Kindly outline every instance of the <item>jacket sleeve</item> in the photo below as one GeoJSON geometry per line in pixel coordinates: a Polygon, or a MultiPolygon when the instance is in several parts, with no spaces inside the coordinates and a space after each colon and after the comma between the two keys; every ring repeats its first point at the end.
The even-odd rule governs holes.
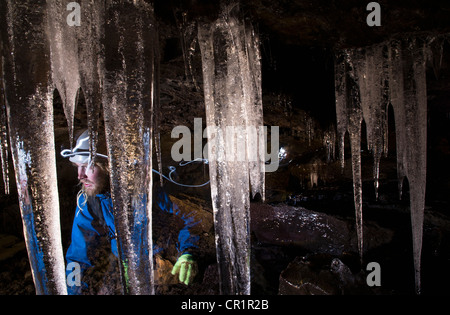
{"type": "Polygon", "coordinates": [[[179,209],[177,205],[172,202],[167,194],[164,190],[158,188],[156,197],[157,205],[161,210],[172,214],[183,223],[178,233],[178,237],[176,246],[179,257],[183,254],[195,254],[195,252],[198,247],[199,236],[192,233],[192,228],[199,223],[194,217],[193,213],[184,213],[179,209]]]}

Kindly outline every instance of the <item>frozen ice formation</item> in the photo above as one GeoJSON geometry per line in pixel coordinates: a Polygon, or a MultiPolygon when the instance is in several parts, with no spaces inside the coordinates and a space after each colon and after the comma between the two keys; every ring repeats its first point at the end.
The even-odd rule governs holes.
{"type": "Polygon", "coordinates": [[[262,125],[261,72],[260,66],[259,41],[250,24],[239,16],[239,7],[235,4],[223,6],[219,19],[211,23],[199,23],[198,36],[202,59],[203,77],[208,135],[208,154],[216,236],[216,253],[219,266],[220,288],[222,294],[250,294],[250,234],[249,230],[250,218],[249,210],[251,193],[255,196],[258,192],[264,199],[264,161],[251,159],[250,155],[259,150],[262,143],[256,142],[251,130],[258,132],[258,128],[243,128],[243,132],[236,136],[246,145],[236,150],[225,150],[235,138],[221,137],[211,130],[224,130],[229,126],[257,127],[262,125]],[[245,154],[246,158],[242,163],[238,158],[238,154],[245,154]]]}
{"type": "MultiPolygon", "coordinates": [[[[4,188],[5,194],[9,194],[10,190],[9,177],[9,164],[8,160],[9,154],[8,140],[7,121],[6,105],[5,92],[5,87],[3,77],[3,63],[0,59],[0,120],[0,155],[4,188]]],[[[1,38],[1,33],[0,36],[0,52],[3,50],[1,38]]]]}
{"type": "Polygon", "coordinates": [[[84,1],[80,26],[74,27],[67,23],[66,1],[2,1],[1,8],[6,17],[6,38],[2,39],[2,73],[0,111],[3,177],[7,184],[7,151],[6,126],[9,126],[9,136],[14,164],[26,241],[37,294],[66,294],[64,262],[61,243],[53,126],[53,91],[57,89],[62,98],[70,139],[73,144],[74,115],[77,97],[81,89],[85,96],[88,116],[87,121],[91,138],[91,152],[95,155],[101,104],[104,104],[105,125],[110,159],[112,189],[124,293],[137,294],[153,294],[153,263],[151,230],[152,170],[151,158],[153,130],[153,111],[158,109],[157,80],[158,43],[152,5],[144,1],[84,1]],[[25,120],[28,128],[22,128],[25,120]]]}
{"type": "Polygon", "coordinates": [[[343,167],[344,159],[344,139],[346,132],[350,137],[356,223],[359,242],[359,251],[362,259],[364,248],[362,224],[362,190],[361,167],[361,126],[363,119],[366,124],[368,149],[372,152],[374,160],[373,175],[376,197],[379,184],[379,165],[381,156],[387,153],[387,118],[388,106],[392,106],[395,118],[398,181],[400,194],[404,178],[408,179],[410,186],[410,195],[416,292],[420,293],[420,271],[426,179],[427,104],[426,75],[426,59],[432,56],[429,42],[443,42],[435,37],[422,38],[411,36],[403,39],[394,39],[372,46],[341,51],[336,57],[335,68],[335,89],[339,154],[343,167]]]}
{"type": "Polygon", "coordinates": [[[106,11],[105,61],[103,94],[103,104],[108,152],[111,174],[112,195],[119,250],[119,257],[125,293],[130,294],[154,294],[153,275],[152,229],[152,158],[153,116],[155,97],[155,83],[158,79],[155,70],[156,57],[158,49],[153,7],[144,1],[134,1],[134,3],[120,3],[108,5],[106,11]]]}
{"type": "MultiPolygon", "coordinates": [[[[52,71],[49,56],[50,52],[46,29],[39,26],[46,24],[45,2],[41,1],[9,1],[1,3],[1,9],[6,15],[7,47],[1,47],[9,53],[3,53],[2,64],[4,78],[7,121],[11,149],[14,166],[25,239],[30,263],[37,294],[66,294],[64,261],[61,240],[58,191],[56,176],[56,168],[53,123],[53,96],[52,71]],[[27,125],[24,129],[24,121],[27,125]]],[[[4,133],[6,124],[1,126],[4,133]]]]}

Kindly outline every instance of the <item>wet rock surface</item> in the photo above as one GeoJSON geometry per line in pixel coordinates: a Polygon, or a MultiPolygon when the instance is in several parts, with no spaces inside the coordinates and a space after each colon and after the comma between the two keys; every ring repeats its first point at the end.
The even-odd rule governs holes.
{"type": "MultiPolygon", "coordinates": [[[[254,204],[251,208],[251,212],[252,218],[251,222],[252,230],[258,240],[262,242],[276,245],[295,246],[318,253],[325,253],[329,254],[340,255],[345,252],[357,251],[357,243],[353,221],[342,219],[322,213],[310,210],[300,207],[294,207],[282,204],[275,206],[264,204],[254,204]]],[[[386,228],[382,228],[373,223],[366,222],[365,231],[368,235],[366,248],[379,246],[390,242],[393,235],[393,231],[386,228]]]]}
{"type": "Polygon", "coordinates": [[[365,276],[362,271],[354,272],[344,263],[338,258],[328,255],[316,255],[318,254],[305,257],[296,257],[280,275],[279,295],[332,295],[355,294],[372,294],[377,291],[367,286],[365,276]]]}

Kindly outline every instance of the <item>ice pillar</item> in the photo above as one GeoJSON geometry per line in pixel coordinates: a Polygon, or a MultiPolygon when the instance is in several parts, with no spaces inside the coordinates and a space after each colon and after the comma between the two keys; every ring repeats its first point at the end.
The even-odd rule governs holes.
{"type": "Polygon", "coordinates": [[[239,8],[236,4],[222,5],[222,12],[215,22],[199,23],[198,34],[202,58],[203,79],[208,136],[208,153],[216,239],[216,249],[220,280],[220,289],[222,294],[250,294],[250,216],[249,212],[250,200],[250,185],[253,194],[260,193],[264,198],[264,160],[258,152],[264,144],[256,140],[260,135],[257,126],[262,126],[261,80],[258,40],[250,27],[239,15],[239,8]],[[235,136],[226,136],[227,127],[241,128],[235,136]]]}
{"type": "Polygon", "coordinates": [[[108,1],[106,6],[105,47],[105,72],[103,92],[103,103],[108,153],[110,159],[112,195],[119,250],[120,269],[126,294],[154,294],[153,278],[152,223],[151,216],[152,194],[152,117],[154,104],[155,68],[155,53],[157,49],[157,38],[153,7],[145,1],[108,1]]]}
{"type": "Polygon", "coordinates": [[[0,5],[6,16],[6,31],[2,30],[2,38],[7,38],[3,53],[6,105],[11,148],[14,165],[25,239],[32,272],[37,294],[66,294],[64,261],[61,242],[58,192],[56,174],[53,122],[53,87],[51,81],[50,51],[46,31],[42,26],[47,24],[46,6],[45,1],[34,1],[8,1],[0,5]]]}

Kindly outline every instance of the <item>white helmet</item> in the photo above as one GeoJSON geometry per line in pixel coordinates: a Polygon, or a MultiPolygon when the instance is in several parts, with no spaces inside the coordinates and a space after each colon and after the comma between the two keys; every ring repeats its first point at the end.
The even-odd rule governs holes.
{"type": "MultiPolygon", "coordinates": [[[[87,129],[78,137],[75,147],[71,150],[67,149],[61,151],[61,155],[66,158],[69,157],[69,160],[74,163],[85,164],[91,164],[91,155],[89,149],[89,134],[87,129]]],[[[109,158],[107,156],[96,152],[96,156],[104,158],[109,158]]]]}

